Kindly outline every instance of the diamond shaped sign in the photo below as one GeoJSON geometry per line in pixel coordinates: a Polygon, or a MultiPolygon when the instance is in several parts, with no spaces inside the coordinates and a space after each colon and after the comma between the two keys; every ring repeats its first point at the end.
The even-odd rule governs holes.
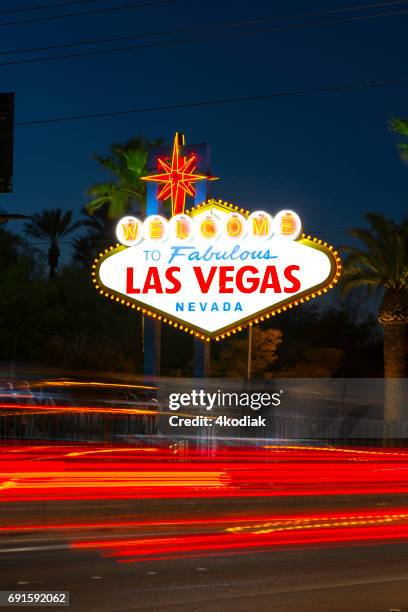
{"type": "Polygon", "coordinates": [[[185,214],[177,215],[169,221],[157,215],[149,216],[143,223],[134,217],[128,217],[119,221],[116,234],[122,243],[107,250],[94,265],[94,284],[102,295],[203,339],[220,339],[253,322],[258,322],[324,293],[336,283],[340,273],[340,259],[335,251],[323,241],[301,234],[299,217],[291,211],[282,211],[273,218],[268,213],[260,211],[250,214],[229,204],[210,200],[185,214]]]}

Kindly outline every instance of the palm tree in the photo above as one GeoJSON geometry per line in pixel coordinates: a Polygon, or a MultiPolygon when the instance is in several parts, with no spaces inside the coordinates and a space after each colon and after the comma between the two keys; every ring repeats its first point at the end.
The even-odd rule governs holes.
{"type": "MultiPolygon", "coordinates": [[[[94,158],[109,174],[109,181],[91,186],[87,192],[91,199],[85,207],[91,216],[101,209],[107,210],[107,216],[111,219],[118,219],[131,211],[142,213],[146,210],[146,182],[140,178],[147,175],[147,167],[149,148],[161,144],[162,140],[150,141],[143,136],[138,136],[123,144],[112,145],[110,149],[110,155],[103,157],[95,154],[94,158]]],[[[89,246],[83,242],[76,245],[78,256],[85,260],[89,255],[89,246]]],[[[144,327],[144,317],[142,317],[142,324],[144,327]]]]}
{"type": "Polygon", "coordinates": [[[53,209],[49,210],[45,210],[40,213],[36,213],[31,217],[31,221],[27,223],[24,230],[27,235],[51,243],[48,251],[49,273],[50,280],[55,277],[60,255],[59,244],[60,239],[75,231],[81,224],[81,222],[72,222],[73,211],[68,211],[64,212],[60,209],[53,209]]]}
{"type": "MultiPolygon", "coordinates": [[[[360,287],[365,287],[369,289],[383,289],[383,299],[379,309],[378,318],[384,329],[384,375],[386,379],[406,379],[407,371],[408,278],[408,217],[399,227],[392,221],[379,214],[371,213],[365,216],[370,225],[369,229],[353,229],[349,233],[363,244],[363,248],[353,247],[347,248],[348,254],[345,263],[342,286],[344,292],[360,287]]],[[[400,400],[396,384],[389,383],[388,388],[389,392],[386,398],[385,415],[388,420],[395,420],[402,417],[400,400]]]]}
{"type": "Polygon", "coordinates": [[[102,246],[110,243],[113,235],[112,222],[107,213],[106,208],[100,208],[91,213],[87,210],[86,206],[81,209],[82,219],[82,226],[87,228],[88,234],[92,239],[95,242],[102,246]]]}
{"type": "Polygon", "coordinates": [[[138,136],[123,144],[112,145],[110,149],[110,155],[106,156],[95,155],[94,159],[109,173],[110,180],[91,186],[87,192],[91,199],[86,206],[88,212],[92,214],[102,207],[106,207],[110,218],[117,219],[132,210],[140,212],[144,211],[146,200],[146,183],[140,179],[147,174],[147,165],[149,146],[159,145],[160,141],[150,141],[142,136],[138,136]]]}
{"type": "Polygon", "coordinates": [[[108,217],[106,208],[98,208],[91,215],[85,207],[81,211],[83,216],[81,221],[83,227],[86,227],[88,231],[84,236],[78,236],[74,241],[74,250],[73,259],[88,270],[96,255],[102,250],[111,244],[113,231],[111,221],[108,217]]]}
{"type": "MultiPolygon", "coordinates": [[[[391,117],[389,124],[391,130],[404,138],[408,138],[408,119],[396,117],[391,117]]],[[[398,143],[398,147],[401,156],[403,160],[408,161],[408,143],[403,141],[403,142],[398,143]]]]}
{"type": "Polygon", "coordinates": [[[73,260],[82,266],[85,270],[89,270],[92,264],[95,259],[96,253],[95,246],[92,241],[88,235],[84,236],[79,236],[74,239],[73,244],[73,260]]]}

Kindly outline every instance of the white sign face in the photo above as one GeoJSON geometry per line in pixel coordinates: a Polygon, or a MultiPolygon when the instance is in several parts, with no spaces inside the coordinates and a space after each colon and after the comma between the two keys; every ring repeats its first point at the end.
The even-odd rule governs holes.
{"type": "Polygon", "coordinates": [[[117,234],[119,238],[121,223],[125,224],[123,242],[131,243],[134,235],[135,246],[118,247],[103,257],[96,267],[97,288],[107,296],[126,299],[126,303],[135,303],[166,319],[183,324],[188,328],[209,337],[216,337],[258,317],[306,297],[327,287],[336,281],[338,259],[329,248],[310,239],[295,240],[300,231],[300,220],[293,212],[284,210],[273,219],[266,213],[253,213],[248,220],[238,213],[218,207],[203,206],[192,218],[182,215],[169,221],[157,215],[148,218],[144,223],[135,219],[139,227],[129,229],[129,217],[118,223],[117,234]],[[277,219],[285,232],[279,233],[276,229],[277,219]]]}

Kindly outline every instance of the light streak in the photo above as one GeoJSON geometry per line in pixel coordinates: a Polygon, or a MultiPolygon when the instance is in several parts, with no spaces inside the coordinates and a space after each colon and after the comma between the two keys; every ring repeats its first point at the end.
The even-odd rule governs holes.
{"type": "MultiPolygon", "coordinates": [[[[363,504],[364,495],[408,493],[408,452],[402,449],[378,449],[356,450],[348,448],[283,446],[272,445],[268,448],[221,448],[211,457],[203,456],[198,448],[179,458],[158,445],[151,447],[110,447],[106,444],[61,444],[15,445],[8,443],[0,447],[0,500],[13,512],[13,504],[41,501],[83,500],[160,499],[270,498],[312,496],[334,502],[340,495],[356,496],[353,503],[363,504]]],[[[53,532],[61,538],[72,539],[71,548],[96,551],[122,564],[150,560],[243,554],[303,546],[335,546],[408,541],[408,507],[317,511],[230,516],[226,514],[209,514],[201,504],[201,516],[190,517],[186,509],[173,515],[163,508],[160,515],[138,520],[132,515],[77,519],[82,508],[75,505],[68,512],[66,523],[52,522],[52,515],[45,525],[36,523],[28,524],[23,517],[7,525],[2,518],[0,533],[53,532]],[[94,533],[91,540],[78,540],[75,531],[87,531],[105,530],[103,540],[94,533]],[[145,535],[151,527],[152,535],[145,535]]]]}
{"type": "Polygon", "coordinates": [[[110,388],[114,389],[117,388],[136,389],[153,390],[157,390],[157,387],[144,385],[139,385],[119,383],[107,383],[95,381],[72,381],[68,380],[64,381],[40,381],[32,382],[30,387],[34,388],[46,386],[55,387],[69,387],[110,388]]]}
{"type": "Polygon", "coordinates": [[[22,404],[0,403],[0,411],[4,409],[12,411],[25,411],[29,413],[46,414],[71,414],[107,414],[115,416],[128,415],[156,415],[158,411],[155,409],[127,408],[118,408],[87,406],[66,406],[62,405],[50,406],[41,406],[33,404],[24,405],[22,404]]]}
{"type": "Polygon", "coordinates": [[[200,534],[185,533],[166,536],[116,538],[111,540],[75,541],[71,542],[71,548],[79,550],[99,550],[102,556],[114,558],[123,563],[151,560],[200,556],[240,554],[285,547],[312,545],[343,545],[349,543],[372,543],[384,541],[404,541],[408,539],[408,508],[391,511],[362,511],[358,513],[348,512],[331,512],[320,515],[306,514],[308,515],[271,517],[265,524],[250,524],[254,519],[241,519],[242,531],[237,531],[238,527],[228,528],[218,533],[200,534]],[[267,529],[258,529],[267,525],[267,529]]]}
{"type": "Polygon", "coordinates": [[[142,453],[144,452],[149,453],[153,452],[158,452],[158,449],[154,447],[150,448],[135,448],[131,447],[126,449],[120,448],[116,448],[96,449],[80,451],[74,451],[70,452],[65,455],[67,457],[78,457],[80,456],[119,453],[117,452],[123,453],[124,451],[132,453],[142,453]]]}
{"type": "Polygon", "coordinates": [[[408,493],[408,453],[403,451],[373,451],[363,455],[338,449],[292,448],[250,449],[246,452],[241,449],[222,449],[213,457],[202,456],[198,450],[177,456],[172,449],[135,447],[112,448],[107,445],[66,445],[25,446],[18,450],[12,446],[0,447],[0,501],[6,502],[75,499],[89,499],[210,498],[328,496],[408,493]]]}

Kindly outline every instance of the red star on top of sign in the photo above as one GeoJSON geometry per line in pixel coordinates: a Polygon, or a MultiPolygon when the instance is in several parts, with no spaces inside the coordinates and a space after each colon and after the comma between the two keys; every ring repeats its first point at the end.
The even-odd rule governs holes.
{"type": "Polygon", "coordinates": [[[164,201],[171,197],[172,207],[172,216],[179,214],[184,212],[186,195],[193,197],[195,196],[195,190],[193,183],[202,180],[216,180],[216,177],[197,174],[194,173],[197,162],[197,156],[193,152],[189,158],[180,155],[180,148],[185,145],[184,134],[176,133],[174,140],[172,155],[170,164],[165,158],[158,157],[158,166],[164,171],[158,174],[142,177],[143,180],[159,183],[163,184],[158,193],[157,198],[164,201]]]}

